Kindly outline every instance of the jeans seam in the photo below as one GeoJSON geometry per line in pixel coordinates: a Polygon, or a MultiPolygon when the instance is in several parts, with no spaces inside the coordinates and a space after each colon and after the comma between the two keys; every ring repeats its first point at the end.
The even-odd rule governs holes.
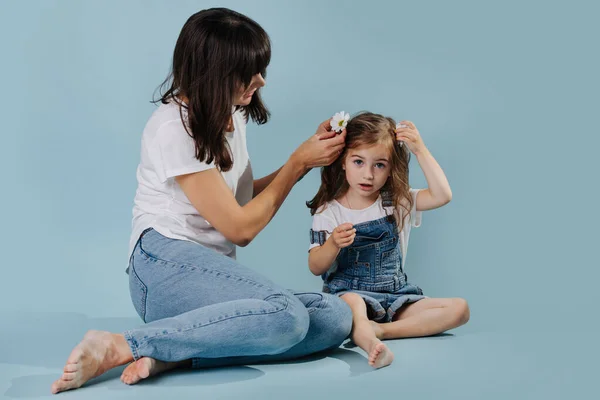
{"type": "Polygon", "coordinates": [[[125,331],[123,334],[131,350],[134,361],[138,360],[140,358],[137,347],[138,345],[137,341],[135,339],[132,335],[130,331],[125,331]]]}
{"type": "Polygon", "coordinates": [[[134,266],[134,263],[130,263],[131,267],[129,271],[133,273],[135,283],[140,287],[143,293],[143,299],[140,312],[142,320],[145,322],[147,297],[148,291],[148,289],[137,273],[134,266]]]}
{"type": "Polygon", "coordinates": [[[270,298],[279,296],[283,298],[285,302],[283,306],[279,308],[275,308],[274,310],[263,310],[257,313],[250,312],[242,313],[211,321],[210,319],[208,323],[200,324],[196,324],[186,328],[182,328],[171,331],[163,331],[163,333],[159,333],[150,337],[145,338],[138,343],[138,347],[144,345],[148,343],[153,339],[160,337],[165,336],[176,333],[184,333],[189,331],[195,329],[215,324],[221,322],[230,320],[235,318],[248,316],[251,315],[261,315],[274,314],[288,309],[289,303],[288,298],[283,294],[280,293],[271,295],[262,300],[266,301],[270,298]]]}
{"type": "Polygon", "coordinates": [[[307,308],[307,313],[308,311],[309,315],[327,307],[329,302],[328,297],[329,296],[325,296],[323,293],[315,292],[298,292],[293,294],[296,295],[296,296],[306,294],[314,295],[318,295],[320,298],[319,307],[315,307],[307,308]]]}
{"type": "Polygon", "coordinates": [[[310,311],[309,310],[309,314],[319,311],[322,309],[326,309],[329,304],[329,301],[327,297],[320,293],[319,294],[321,298],[320,305],[322,305],[318,308],[315,307],[315,309],[310,311]]]}
{"type": "Polygon", "coordinates": [[[263,284],[234,274],[217,271],[216,270],[198,266],[196,265],[185,263],[180,263],[168,260],[165,260],[151,255],[142,249],[141,243],[140,246],[140,254],[145,258],[150,261],[163,264],[168,265],[172,268],[184,268],[192,270],[198,270],[205,273],[211,274],[215,274],[216,276],[225,275],[226,278],[234,278],[240,281],[248,283],[258,287],[265,287],[270,289],[274,289],[269,286],[263,284]]]}

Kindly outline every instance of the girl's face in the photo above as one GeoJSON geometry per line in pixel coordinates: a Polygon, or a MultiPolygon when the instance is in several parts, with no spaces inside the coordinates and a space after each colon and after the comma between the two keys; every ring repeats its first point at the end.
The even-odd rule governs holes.
{"type": "Polygon", "coordinates": [[[384,186],[390,174],[391,169],[390,160],[391,159],[388,147],[384,144],[376,144],[374,145],[364,145],[354,149],[349,149],[342,167],[345,171],[350,190],[361,196],[367,197],[371,197],[379,194],[380,189],[384,186]]]}
{"type": "Polygon", "coordinates": [[[246,106],[250,104],[252,97],[256,90],[266,85],[266,83],[264,79],[260,73],[253,76],[250,83],[247,87],[241,86],[238,91],[234,98],[234,106],[246,106]]]}

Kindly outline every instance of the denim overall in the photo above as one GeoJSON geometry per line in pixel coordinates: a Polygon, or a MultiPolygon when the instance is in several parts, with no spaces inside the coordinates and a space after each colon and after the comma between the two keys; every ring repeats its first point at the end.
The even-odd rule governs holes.
{"type": "MultiPolygon", "coordinates": [[[[354,225],[356,236],[354,242],[348,247],[341,249],[331,269],[321,277],[324,281],[323,292],[340,296],[351,291],[358,294],[366,301],[369,318],[381,322],[389,322],[402,305],[420,300],[424,298],[422,290],[418,287],[407,282],[407,277],[402,267],[402,257],[397,226],[393,218],[385,216],[379,219],[354,225]]],[[[311,243],[325,244],[325,231],[311,231],[311,243]]]]}

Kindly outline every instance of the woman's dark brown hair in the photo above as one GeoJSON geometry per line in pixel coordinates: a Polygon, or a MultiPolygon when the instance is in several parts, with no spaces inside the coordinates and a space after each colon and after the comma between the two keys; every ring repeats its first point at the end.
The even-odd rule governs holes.
{"type": "MultiPolygon", "coordinates": [[[[184,25],[176,43],[171,72],[165,81],[160,85],[160,101],[164,104],[174,101],[180,105],[181,118],[188,133],[194,140],[197,159],[203,162],[214,163],[222,171],[228,171],[233,166],[233,160],[225,135],[226,130],[230,130],[235,97],[242,89],[248,87],[253,76],[260,73],[264,78],[271,55],[271,43],[268,35],[255,21],[237,12],[224,8],[214,8],[201,11],[191,16],[184,25]]],[[[257,124],[265,124],[271,115],[261,99],[260,90],[256,90],[249,105],[240,107],[247,120],[251,118],[257,124]]]]}
{"type": "MultiPolygon", "coordinates": [[[[410,194],[409,177],[409,170],[410,152],[406,146],[401,146],[396,140],[395,130],[397,125],[393,119],[369,112],[362,112],[350,119],[346,127],[347,134],[345,147],[339,158],[330,165],[321,168],[321,185],[315,197],[307,203],[312,216],[325,204],[344,195],[349,188],[343,166],[348,150],[370,145],[383,144],[387,146],[390,152],[390,176],[381,190],[381,195],[385,206],[393,206],[394,211],[403,209],[402,215],[407,215],[412,208],[413,200],[410,194]]],[[[400,213],[395,211],[393,217],[395,217],[400,229],[403,229],[404,218],[400,218],[400,213]]]]}

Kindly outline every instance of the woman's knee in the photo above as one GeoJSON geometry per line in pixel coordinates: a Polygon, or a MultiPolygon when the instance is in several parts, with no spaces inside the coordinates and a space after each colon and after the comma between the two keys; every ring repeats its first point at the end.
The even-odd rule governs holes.
{"type": "Polygon", "coordinates": [[[352,312],[348,304],[337,296],[326,294],[322,294],[322,299],[320,303],[320,309],[326,317],[327,330],[328,334],[327,337],[331,343],[331,347],[337,347],[349,336],[352,328],[352,312]]]}
{"type": "Polygon", "coordinates": [[[287,350],[303,340],[307,335],[310,321],[308,312],[306,308],[292,293],[282,292],[270,296],[264,300],[275,306],[275,311],[268,327],[268,331],[274,346],[270,353],[276,354],[287,350]]]}
{"type": "Polygon", "coordinates": [[[318,351],[338,347],[350,334],[352,326],[352,313],[350,307],[342,300],[338,297],[333,295],[317,292],[310,292],[308,293],[297,293],[296,295],[300,300],[308,311],[310,318],[310,332],[312,345],[311,350],[318,351]],[[313,343],[318,339],[318,344],[313,343]]]}

